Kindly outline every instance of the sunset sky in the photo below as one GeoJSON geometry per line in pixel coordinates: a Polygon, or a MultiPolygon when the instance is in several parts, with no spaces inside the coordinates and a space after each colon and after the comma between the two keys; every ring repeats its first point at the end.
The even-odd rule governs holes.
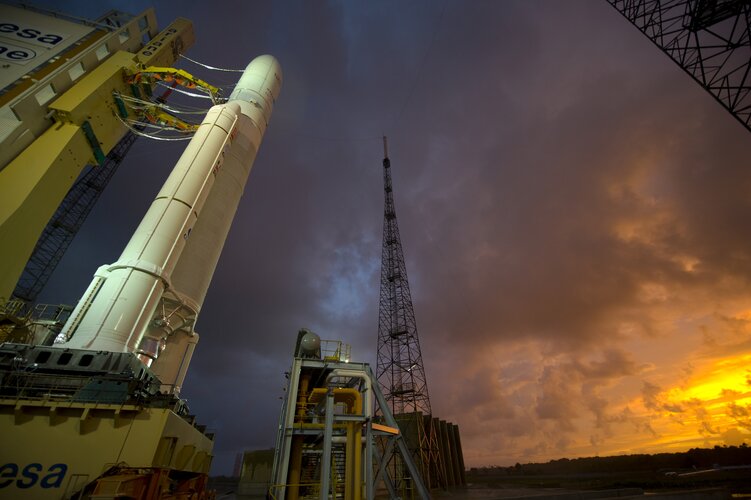
{"type": "MultiPolygon", "coordinates": [[[[396,206],[434,415],[459,424],[467,466],[506,465],[566,457],[668,451],[751,441],[751,134],[604,0],[550,1],[296,1],[276,2],[155,2],[161,27],[180,15],[194,21],[196,41],[188,56],[216,67],[242,68],[256,56],[267,52],[278,57],[285,75],[282,91],[197,325],[201,338],[184,391],[193,412],[217,434],[215,473],[229,473],[237,451],[273,446],[282,391],[298,328],[309,327],[323,337],[352,343],[354,360],[375,363],[383,203],[381,135],[388,135],[396,206]]],[[[184,146],[139,139],[61,264],[42,300],[75,304],[100,264],[114,263],[184,146]]],[[[48,3],[58,9],[94,19],[110,6],[136,14],[150,2],[79,2],[48,3]]],[[[212,72],[184,61],[179,66],[211,82],[230,84],[237,74],[212,72]]]]}

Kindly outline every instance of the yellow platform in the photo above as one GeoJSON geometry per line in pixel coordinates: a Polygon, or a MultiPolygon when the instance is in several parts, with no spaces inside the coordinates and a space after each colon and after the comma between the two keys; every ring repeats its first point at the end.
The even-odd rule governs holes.
{"type": "Polygon", "coordinates": [[[2,441],[0,448],[0,499],[59,499],[68,498],[113,465],[120,463],[140,467],[167,467],[179,470],[208,473],[211,464],[213,440],[194,425],[168,408],[150,408],[131,405],[0,399],[0,434],[2,441]]]}

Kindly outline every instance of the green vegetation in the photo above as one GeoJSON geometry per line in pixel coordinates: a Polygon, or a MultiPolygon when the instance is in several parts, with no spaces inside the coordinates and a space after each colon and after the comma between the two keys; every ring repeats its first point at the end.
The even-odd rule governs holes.
{"type": "Polygon", "coordinates": [[[663,453],[652,455],[643,454],[606,457],[590,457],[571,459],[564,458],[543,463],[518,464],[510,467],[486,467],[470,469],[467,480],[477,486],[496,487],[532,487],[578,489],[602,489],[638,487],[645,490],[686,489],[716,487],[725,487],[735,493],[751,493],[751,449],[745,443],[739,446],[716,446],[710,449],[695,448],[682,453],[663,453]]]}

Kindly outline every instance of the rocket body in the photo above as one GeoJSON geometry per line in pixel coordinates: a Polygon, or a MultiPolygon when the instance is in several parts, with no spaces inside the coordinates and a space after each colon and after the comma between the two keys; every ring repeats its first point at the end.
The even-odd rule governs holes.
{"type": "Polygon", "coordinates": [[[183,377],[195,343],[193,328],[214,271],[281,86],[281,70],[277,61],[270,55],[255,58],[247,67],[227,102],[211,108],[116,263],[100,267],[89,287],[71,315],[62,332],[67,341],[64,347],[137,353],[148,367],[165,350],[163,359],[154,368],[164,383],[173,384],[183,377]]]}

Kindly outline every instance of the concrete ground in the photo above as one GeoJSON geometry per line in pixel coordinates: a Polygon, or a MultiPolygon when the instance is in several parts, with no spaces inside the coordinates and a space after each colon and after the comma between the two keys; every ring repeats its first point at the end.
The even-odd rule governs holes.
{"type": "MultiPolygon", "coordinates": [[[[448,491],[432,491],[432,497],[436,500],[508,500],[521,499],[528,500],[532,499],[561,500],[593,500],[615,498],[623,499],[664,500],[725,500],[733,497],[723,488],[715,488],[662,493],[645,493],[641,488],[626,488],[596,491],[569,490],[561,488],[537,488],[501,487],[491,488],[471,485],[467,487],[448,491]]],[[[237,494],[238,478],[211,478],[209,488],[216,490],[216,500],[266,500],[261,497],[252,497],[237,494]]],[[[388,496],[384,490],[377,495],[377,500],[387,500],[388,496]]]]}

